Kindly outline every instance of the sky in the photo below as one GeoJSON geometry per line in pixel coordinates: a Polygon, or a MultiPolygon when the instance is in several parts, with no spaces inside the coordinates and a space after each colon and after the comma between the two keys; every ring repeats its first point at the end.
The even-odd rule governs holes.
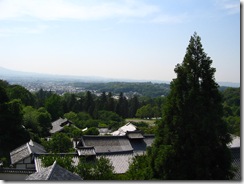
{"type": "Polygon", "coordinates": [[[240,83],[240,1],[234,0],[177,0],[173,1],[169,0],[0,0],[0,67],[21,71],[54,74],[85,76],[97,76],[118,79],[125,79],[170,81],[177,76],[173,71],[177,64],[182,62],[191,36],[196,32],[200,36],[204,50],[213,61],[212,67],[216,68],[215,81],[240,83]]]}

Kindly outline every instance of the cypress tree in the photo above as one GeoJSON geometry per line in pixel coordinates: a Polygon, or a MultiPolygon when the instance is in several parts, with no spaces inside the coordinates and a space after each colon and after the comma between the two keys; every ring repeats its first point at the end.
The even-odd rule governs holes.
{"type": "Polygon", "coordinates": [[[170,83],[171,91],[164,106],[162,120],[158,125],[158,129],[154,143],[150,154],[151,160],[151,166],[154,172],[154,177],[160,179],[201,180],[218,179],[216,180],[230,179],[233,177],[231,169],[231,155],[227,145],[231,141],[230,136],[227,132],[227,127],[225,123],[222,119],[223,113],[222,100],[214,75],[216,69],[211,67],[212,61],[210,57],[205,53],[201,43],[201,39],[195,32],[189,42],[183,62],[176,65],[175,71],[177,78],[170,83]]]}

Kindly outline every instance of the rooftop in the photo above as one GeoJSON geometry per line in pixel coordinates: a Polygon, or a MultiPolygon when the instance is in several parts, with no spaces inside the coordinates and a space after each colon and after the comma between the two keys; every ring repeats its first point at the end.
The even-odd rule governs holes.
{"type": "Polygon", "coordinates": [[[105,153],[118,152],[133,151],[133,149],[130,143],[130,142],[126,136],[83,136],[78,144],[78,147],[94,147],[96,153],[105,153]]]}
{"type": "Polygon", "coordinates": [[[28,180],[53,180],[57,181],[72,180],[81,180],[83,179],[79,176],[65,169],[57,164],[56,161],[52,165],[46,168],[39,172],[34,173],[30,175],[25,179],[28,180]]]}
{"type": "Polygon", "coordinates": [[[11,164],[14,164],[26,158],[32,154],[39,154],[46,153],[46,152],[43,146],[37,143],[32,141],[31,139],[30,141],[23,145],[17,148],[10,152],[11,164]]]}
{"type": "Polygon", "coordinates": [[[113,136],[124,136],[125,135],[127,131],[131,131],[131,132],[136,130],[136,126],[131,123],[127,123],[127,124],[119,128],[118,130],[111,133],[113,136]]]}
{"type": "Polygon", "coordinates": [[[59,119],[53,122],[52,123],[52,130],[51,128],[50,133],[52,133],[52,134],[63,130],[64,126],[70,126],[68,125],[72,124],[72,122],[65,118],[66,119],[60,118],[59,119]]]}

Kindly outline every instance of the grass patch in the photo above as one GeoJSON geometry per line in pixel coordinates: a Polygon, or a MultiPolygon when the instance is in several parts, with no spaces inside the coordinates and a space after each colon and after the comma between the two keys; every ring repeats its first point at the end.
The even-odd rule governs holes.
{"type": "Polygon", "coordinates": [[[126,119],[126,122],[132,122],[130,123],[136,122],[136,123],[140,122],[144,122],[148,124],[150,126],[154,126],[155,124],[156,119],[147,119],[133,118],[130,118],[126,119]]]}

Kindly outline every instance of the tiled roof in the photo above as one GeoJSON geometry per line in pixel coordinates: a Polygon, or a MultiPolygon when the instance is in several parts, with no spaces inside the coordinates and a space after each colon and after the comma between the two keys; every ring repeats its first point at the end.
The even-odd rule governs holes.
{"type": "Polygon", "coordinates": [[[89,147],[94,147],[96,153],[103,153],[120,152],[129,151],[133,151],[133,149],[127,137],[125,136],[83,136],[81,141],[79,142],[78,146],[89,147]],[[82,144],[84,145],[79,145],[82,144]]]}
{"type": "Polygon", "coordinates": [[[17,148],[10,152],[11,163],[14,164],[26,158],[32,154],[35,154],[46,153],[45,149],[44,148],[44,147],[37,143],[32,141],[31,139],[29,142],[17,148]]]}
{"type": "Polygon", "coordinates": [[[144,139],[143,139],[147,146],[147,147],[152,146],[152,144],[155,138],[155,135],[151,134],[145,134],[144,137],[144,139]]]}
{"type": "Polygon", "coordinates": [[[241,180],[241,167],[240,152],[240,147],[238,148],[231,148],[232,158],[232,166],[234,167],[235,171],[235,175],[233,179],[236,180],[241,180]]]}
{"type": "Polygon", "coordinates": [[[53,122],[52,123],[52,130],[51,128],[50,133],[55,133],[60,131],[63,130],[64,126],[72,124],[71,123],[71,122],[65,118],[66,119],[60,118],[59,119],[53,122]]]}
{"type": "Polygon", "coordinates": [[[65,169],[57,164],[55,160],[54,164],[46,168],[39,172],[37,172],[28,176],[26,179],[27,180],[52,180],[56,181],[73,180],[81,180],[83,179],[79,176],[65,169]]]}
{"type": "Polygon", "coordinates": [[[80,148],[77,148],[78,155],[81,156],[81,155],[84,156],[92,155],[96,155],[96,153],[94,147],[84,147],[80,148]]]}
{"type": "Polygon", "coordinates": [[[131,162],[133,157],[133,153],[123,153],[119,154],[115,154],[105,155],[107,154],[97,156],[97,158],[99,158],[103,156],[108,159],[109,159],[111,163],[114,167],[114,172],[117,174],[125,173],[129,168],[130,162],[131,162]]]}
{"type": "Polygon", "coordinates": [[[14,164],[29,156],[30,154],[27,144],[25,144],[21,146],[11,152],[10,151],[11,164],[14,164]]]}
{"type": "Polygon", "coordinates": [[[141,132],[142,131],[127,131],[127,133],[126,134],[129,139],[143,139],[144,137],[141,132]]]}

